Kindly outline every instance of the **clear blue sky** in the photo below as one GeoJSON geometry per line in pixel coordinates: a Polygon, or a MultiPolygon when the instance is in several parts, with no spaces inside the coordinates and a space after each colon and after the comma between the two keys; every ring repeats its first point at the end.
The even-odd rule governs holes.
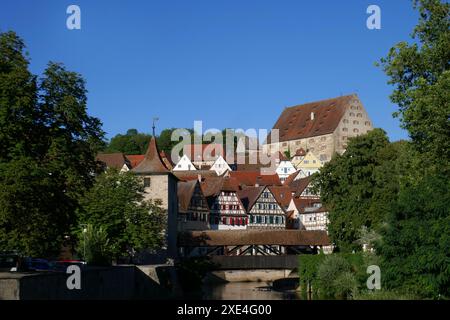
{"type": "Polygon", "coordinates": [[[193,120],[204,120],[204,128],[271,128],[284,107],[356,92],[365,106],[376,127],[385,129],[392,140],[407,138],[406,132],[400,129],[398,121],[390,116],[395,109],[388,97],[392,89],[386,82],[387,78],[373,63],[386,54],[391,46],[402,40],[408,40],[418,16],[409,0],[282,1],[242,0],[120,1],[43,0],[37,1],[25,0],[1,1],[0,8],[0,31],[14,30],[25,40],[32,60],[31,68],[34,73],[41,73],[49,60],[62,62],[71,70],[81,73],[87,81],[89,112],[101,119],[108,137],[124,132],[131,127],[149,133],[153,115],[159,116],[158,130],[170,127],[193,127],[193,120]],[[366,8],[371,4],[380,5],[382,12],[382,30],[370,30],[366,28],[366,8]],[[67,30],[66,25],[66,9],[71,3],[81,7],[81,30],[67,30]]]}

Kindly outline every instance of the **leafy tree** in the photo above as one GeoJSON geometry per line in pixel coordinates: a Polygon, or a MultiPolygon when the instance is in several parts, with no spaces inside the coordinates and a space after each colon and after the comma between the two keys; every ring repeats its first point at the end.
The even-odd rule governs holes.
{"type": "Polygon", "coordinates": [[[450,216],[449,157],[450,147],[449,143],[450,129],[449,119],[450,109],[450,81],[449,77],[450,45],[450,4],[435,0],[413,1],[420,14],[420,19],[412,34],[414,43],[401,42],[391,49],[387,57],[381,60],[381,65],[390,79],[389,83],[396,87],[390,99],[400,107],[395,115],[400,117],[403,127],[407,129],[411,138],[411,148],[416,150],[409,174],[401,180],[397,201],[391,203],[386,225],[381,230],[382,240],[375,249],[382,258],[384,276],[382,277],[383,285],[390,289],[398,289],[420,296],[431,297],[450,296],[450,216]]]}
{"type": "Polygon", "coordinates": [[[109,239],[109,249],[115,258],[126,256],[133,257],[137,251],[159,249],[164,243],[165,210],[160,207],[160,201],[145,201],[143,194],[143,183],[132,172],[121,173],[117,170],[110,169],[105,173],[99,175],[92,189],[84,197],[81,201],[82,208],[78,211],[78,224],[91,224],[96,228],[103,227],[109,239]]]}
{"type": "Polygon", "coordinates": [[[120,152],[131,155],[138,154],[145,154],[149,142],[152,136],[144,133],[140,133],[135,129],[129,129],[125,135],[119,134],[112,138],[107,147],[102,152],[111,153],[120,152]]]}
{"type": "Polygon", "coordinates": [[[84,81],[80,75],[66,70],[61,65],[50,62],[40,80],[28,71],[28,59],[23,41],[13,32],[0,33],[0,219],[0,250],[20,250],[24,255],[45,256],[58,254],[63,237],[68,234],[72,225],[78,198],[93,182],[92,173],[96,170],[95,155],[102,144],[103,138],[100,121],[88,115],[86,109],[86,91],[84,81]]]}
{"type": "Polygon", "coordinates": [[[414,7],[419,10],[420,19],[412,34],[413,43],[401,42],[394,46],[386,57],[381,60],[381,65],[389,78],[389,83],[395,86],[391,99],[400,109],[393,115],[400,118],[403,127],[408,130],[413,142],[414,147],[421,152],[430,153],[434,160],[441,164],[443,159],[447,167],[450,154],[450,124],[448,119],[450,112],[450,75],[449,71],[450,53],[450,3],[438,0],[414,0],[414,7]]]}
{"type": "Polygon", "coordinates": [[[329,210],[329,221],[328,230],[332,241],[336,244],[338,248],[345,251],[360,250],[361,246],[356,241],[359,237],[360,230],[363,226],[375,229],[379,227],[384,220],[386,213],[383,201],[388,201],[392,194],[396,192],[397,186],[392,164],[398,157],[400,146],[392,150],[385,132],[380,129],[375,129],[363,135],[350,139],[346,152],[342,155],[337,155],[321,169],[319,174],[313,176],[315,188],[320,192],[323,203],[329,210]],[[387,183],[387,174],[391,175],[387,183]]]}

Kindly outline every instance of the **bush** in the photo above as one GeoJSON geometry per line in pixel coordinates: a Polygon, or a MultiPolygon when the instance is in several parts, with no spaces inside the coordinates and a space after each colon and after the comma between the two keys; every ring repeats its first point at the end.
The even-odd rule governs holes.
{"type": "Polygon", "coordinates": [[[80,239],[78,249],[78,253],[80,253],[84,260],[89,264],[100,266],[106,266],[111,265],[111,254],[109,246],[109,240],[106,232],[103,227],[95,228],[92,225],[88,224],[86,228],[82,232],[80,235],[80,239]]]}
{"type": "Polygon", "coordinates": [[[321,296],[326,297],[336,297],[341,296],[345,293],[339,291],[336,285],[336,281],[342,274],[351,272],[351,265],[346,259],[341,256],[337,255],[328,255],[319,266],[317,273],[317,282],[319,291],[321,296]]]}

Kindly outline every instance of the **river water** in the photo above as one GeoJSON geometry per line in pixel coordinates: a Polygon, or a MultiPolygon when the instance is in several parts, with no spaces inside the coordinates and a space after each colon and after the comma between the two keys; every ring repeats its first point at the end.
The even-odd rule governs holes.
{"type": "Polygon", "coordinates": [[[218,284],[205,284],[203,288],[204,295],[202,299],[209,300],[300,300],[300,293],[293,291],[286,291],[282,292],[273,290],[265,282],[228,282],[230,283],[218,284]]]}

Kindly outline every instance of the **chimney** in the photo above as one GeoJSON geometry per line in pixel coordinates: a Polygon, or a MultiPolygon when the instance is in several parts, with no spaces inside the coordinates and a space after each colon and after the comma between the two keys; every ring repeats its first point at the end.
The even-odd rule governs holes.
{"type": "Polygon", "coordinates": [[[313,112],[311,112],[310,118],[311,116],[311,121],[313,121],[315,117],[315,113],[313,112]]]}

